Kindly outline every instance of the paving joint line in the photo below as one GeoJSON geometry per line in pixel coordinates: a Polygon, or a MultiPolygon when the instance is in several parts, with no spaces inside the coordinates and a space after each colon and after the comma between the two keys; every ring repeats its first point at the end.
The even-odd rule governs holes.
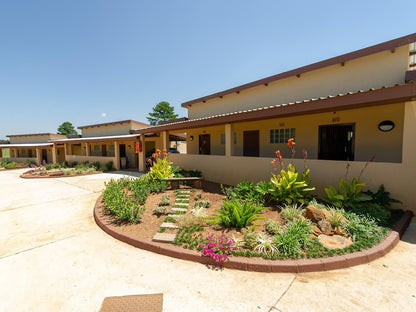
{"type": "Polygon", "coordinates": [[[99,192],[90,192],[89,194],[77,195],[67,197],[56,199],[30,204],[25,205],[11,208],[9,209],[1,210],[0,213],[5,212],[11,211],[24,208],[43,204],[50,203],[57,201],[61,201],[63,199],[69,199],[77,197],[85,196],[97,193],[99,192]]]}
{"type": "Polygon", "coordinates": [[[36,249],[56,243],[62,241],[78,236],[85,233],[91,232],[93,230],[91,230],[83,232],[74,234],[60,239],[49,242],[46,243],[41,245],[35,246],[31,248],[20,251],[13,254],[7,255],[0,258],[0,261],[4,259],[18,255],[36,249]]]}
{"type": "Polygon", "coordinates": [[[294,276],[294,277],[287,288],[281,295],[277,300],[273,306],[267,311],[270,312],[276,311],[280,312],[284,312],[276,307],[276,306],[289,290],[296,279],[297,277],[297,275],[294,276]]]}

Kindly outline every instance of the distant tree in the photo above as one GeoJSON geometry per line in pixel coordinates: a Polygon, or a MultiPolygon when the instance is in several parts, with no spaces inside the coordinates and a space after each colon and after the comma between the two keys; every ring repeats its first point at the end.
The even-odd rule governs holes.
{"type": "Polygon", "coordinates": [[[65,121],[67,122],[64,122],[58,127],[57,132],[58,134],[65,135],[76,135],[78,134],[71,122],[65,121]]]}
{"type": "Polygon", "coordinates": [[[149,113],[149,117],[147,117],[147,118],[151,125],[157,125],[159,121],[164,121],[177,118],[178,116],[179,115],[174,113],[174,107],[169,104],[168,102],[164,101],[163,101],[159,103],[153,108],[153,112],[149,113]]]}

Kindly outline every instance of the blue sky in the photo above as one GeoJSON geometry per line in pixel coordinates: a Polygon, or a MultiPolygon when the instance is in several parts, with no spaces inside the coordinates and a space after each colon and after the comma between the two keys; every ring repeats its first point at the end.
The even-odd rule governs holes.
{"type": "Polygon", "coordinates": [[[358,49],[416,32],[416,1],[273,1],[217,0],[205,1],[190,0],[142,1],[71,0],[25,1],[0,0],[0,140],[8,134],[54,132],[62,122],[69,121],[77,126],[128,119],[147,122],[146,117],[154,105],[161,101],[169,101],[182,117],[188,113],[179,104],[193,99],[358,49]]]}

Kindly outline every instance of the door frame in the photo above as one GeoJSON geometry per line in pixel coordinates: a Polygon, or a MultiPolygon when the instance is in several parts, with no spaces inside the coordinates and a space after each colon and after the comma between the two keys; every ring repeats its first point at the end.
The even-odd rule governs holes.
{"type": "Polygon", "coordinates": [[[246,157],[260,157],[260,130],[251,130],[247,131],[243,131],[243,156],[246,157]],[[246,155],[246,146],[245,142],[246,138],[246,134],[257,134],[257,144],[258,142],[257,149],[257,155],[246,155]]]}
{"type": "Polygon", "coordinates": [[[200,134],[198,138],[199,140],[198,144],[199,148],[198,150],[200,155],[211,155],[211,138],[210,134],[200,134]],[[202,144],[202,139],[204,136],[208,138],[208,143],[207,145],[208,149],[208,153],[201,153],[202,144]]]}
{"type": "Polygon", "coordinates": [[[322,159],[321,156],[321,148],[322,144],[321,133],[321,128],[324,127],[334,127],[351,126],[352,128],[353,135],[351,144],[351,148],[350,159],[348,160],[341,160],[344,161],[354,161],[355,157],[355,138],[356,134],[355,127],[356,123],[343,123],[341,124],[335,124],[319,125],[318,130],[318,160],[333,160],[338,161],[335,159],[322,159]]]}

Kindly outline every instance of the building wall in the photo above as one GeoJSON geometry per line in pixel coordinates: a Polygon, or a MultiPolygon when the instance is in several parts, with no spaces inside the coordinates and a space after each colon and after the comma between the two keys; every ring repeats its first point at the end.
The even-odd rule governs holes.
{"type": "MultiPolygon", "coordinates": [[[[243,156],[243,131],[260,130],[260,157],[273,157],[276,150],[280,150],[284,158],[291,158],[291,152],[286,143],[271,144],[269,140],[270,129],[291,128],[296,128],[296,158],[302,158],[302,149],[307,150],[309,159],[318,159],[319,125],[332,125],[348,123],[355,123],[355,161],[368,161],[374,154],[376,162],[402,162],[402,148],[404,113],[404,103],[393,104],[350,110],[298,116],[233,124],[233,130],[236,134],[236,145],[232,141],[233,156],[243,156]],[[378,124],[384,120],[392,120],[395,124],[395,128],[389,132],[381,132],[378,128],[378,124]]],[[[198,134],[211,134],[211,155],[225,155],[225,145],[220,143],[221,133],[225,133],[225,126],[210,127],[193,129],[188,130],[187,138],[188,154],[198,154],[198,134]],[[188,140],[192,134],[193,141],[188,140]]]]}
{"type": "Polygon", "coordinates": [[[129,130],[133,130],[140,129],[146,127],[146,126],[139,123],[133,123],[135,122],[131,123],[127,123],[110,125],[100,126],[88,128],[81,129],[82,135],[84,137],[97,137],[102,136],[123,135],[130,134],[129,130]]]}
{"type": "Polygon", "coordinates": [[[405,83],[405,73],[408,68],[409,56],[409,46],[407,45],[395,49],[393,54],[390,50],[345,62],[344,66],[337,64],[302,74],[299,78],[295,76],[269,83],[267,87],[263,85],[241,91],[239,94],[233,93],[220,98],[211,99],[207,101],[193,104],[188,109],[188,117],[191,119],[256,108],[314,98],[324,96],[369,89],[405,83]]]}
{"type": "Polygon", "coordinates": [[[202,128],[190,129],[187,132],[187,153],[192,154],[199,154],[199,135],[210,134],[211,155],[225,155],[225,144],[221,144],[221,133],[225,133],[224,126],[213,126],[211,127],[206,127],[202,128]],[[191,142],[190,137],[193,136],[193,140],[191,142]]]}
{"type": "MultiPolygon", "coordinates": [[[[384,184],[387,191],[391,192],[391,197],[399,199],[403,202],[402,208],[416,212],[416,198],[414,194],[414,185],[409,181],[413,181],[416,170],[416,144],[414,144],[414,133],[416,133],[416,101],[404,103],[405,115],[403,130],[403,140],[402,151],[403,159],[401,163],[374,162],[369,164],[362,176],[362,181],[367,184],[367,188],[375,191],[379,185],[384,184]]],[[[175,165],[187,169],[197,169],[202,171],[203,177],[207,180],[225,184],[235,185],[245,179],[255,182],[270,179],[273,169],[270,163],[272,158],[260,157],[219,156],[207,155],[173,154],[169,156],[175,165]]],[[[324,195],[324,188],[331,184],[337,187],[339,178],[345,176],[347,161],[307,160],[307,166],[311,171],[312,184],[316,187],[316,194],[324,195]]],[[[355,161],[350,163],[349,178],[358,177],[361,170],[365,165],[365,161],[355,161]]],[[[295,159],[295,166],[301,171],[304,165],[302,159],[295,159]]],[[[386,151],[391,150],[390,146],[386,143],[386,151]]]]}
{"type": "MultiPolygon", "coordinates": [[[[49,135],[38,135],[34,136],[24,136],[14,137],[10,137],[10,144],[15,144],[34,143],[48,143],[48,141],[54,138],[56,138],[49,135]]],[[[62,138],[60,135],[59,138],[62,138]]]]}

